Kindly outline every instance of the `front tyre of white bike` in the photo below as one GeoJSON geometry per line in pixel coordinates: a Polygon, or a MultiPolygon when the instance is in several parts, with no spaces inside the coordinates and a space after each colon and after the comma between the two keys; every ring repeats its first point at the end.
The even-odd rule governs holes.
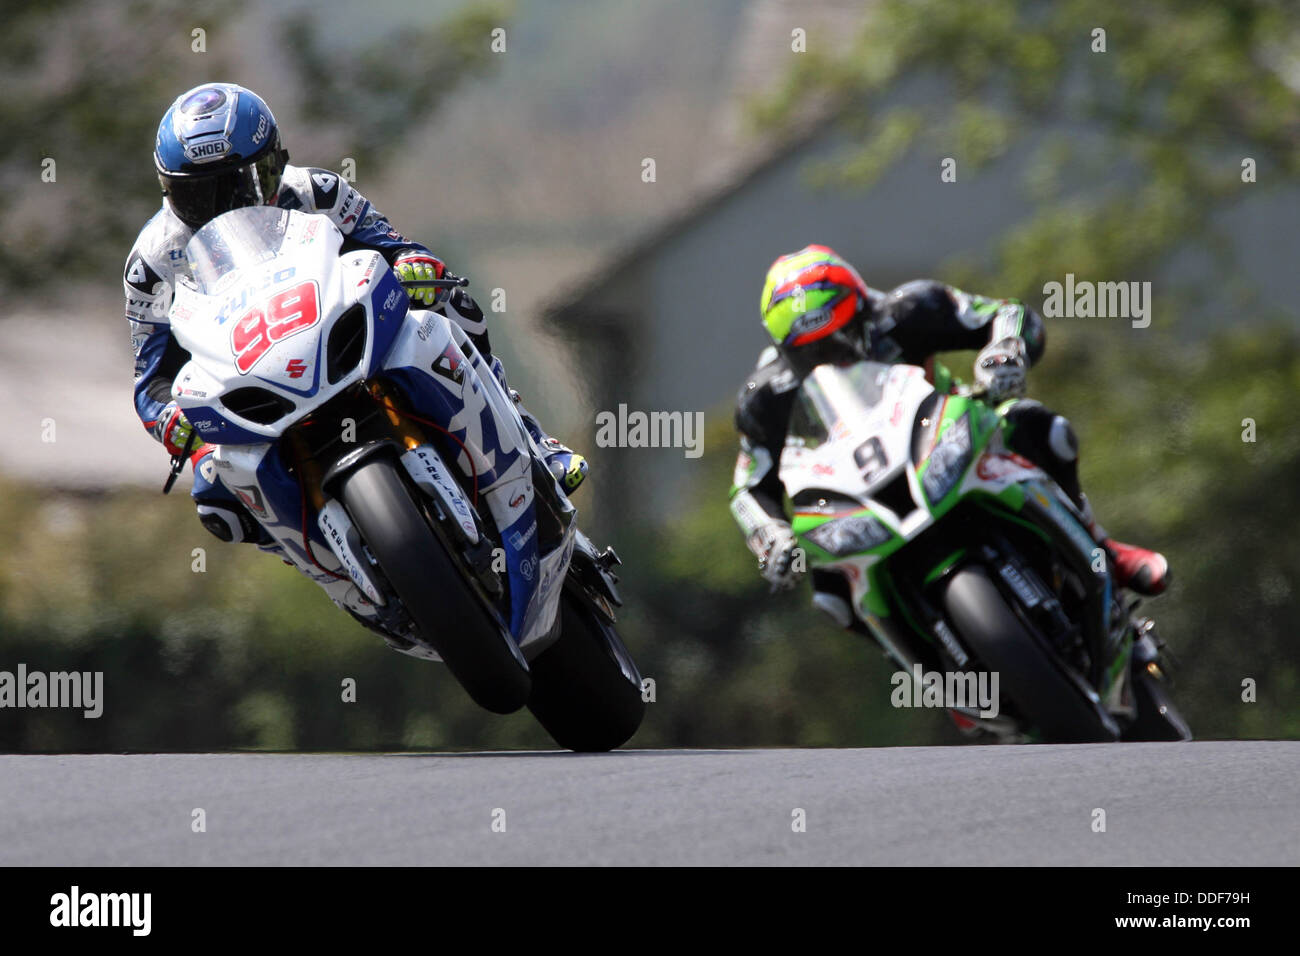
{"type": "Polygon", "coordinates": [[[392,460],[386,457],[372,458],[341,478],[340,497],[363,540],[425,640],[435,648],[455,678],[481,707],[501,715],[519,710],[528,702],[531,682],[528,667],[506,633],[493,621],[471,588],[463,569],[458,566],[411,496],[414,492],[402,481],[392,460]]]}

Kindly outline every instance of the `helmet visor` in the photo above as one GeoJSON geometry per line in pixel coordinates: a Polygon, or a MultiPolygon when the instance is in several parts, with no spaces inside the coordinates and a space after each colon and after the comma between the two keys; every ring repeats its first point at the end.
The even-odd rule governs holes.
{"type": "Polygon", "coordinates": [[[274,198],[279,187],[283,167],[278,150],[271,150],[254,163],[202,177],[171,177],[160,175],[162,189],[176,215],[191,228],[196,230],[217,216],[232,209],[264,204],[274,198]]]}
{"type": "Polygon", "coordinates": [[[845,365],[860,361],[867,357],[861,327],[856,323],[850,323],[826,336],[801,346],[782,345],[780,350],[796,374],[801,377],[807,376],[816,366],[826,364],[845,365]]]}

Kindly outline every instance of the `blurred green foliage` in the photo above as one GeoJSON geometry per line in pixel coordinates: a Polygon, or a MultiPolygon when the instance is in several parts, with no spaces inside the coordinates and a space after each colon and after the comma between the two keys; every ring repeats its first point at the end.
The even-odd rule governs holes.
{"type": "MultiPolygon", "coordinates": [[[[995,240],[995,262],[965,263],[951,275],[972,285],[992,283],[1005,294],[1033,297],[1043,284],[1072,271],[1078,279],[1101,280],[1146,274],[1172,250],[1202,249],[1212,254],[1217,276],[1231,269],[1230,252],[1215,227],[1215,215],[1241,201],[1249,191],[1295,184],[1300,173],[1300,99],[1294,90],[1300,57],[1300,6],[1275,0],[1142,0],[978,0],[884,0],[866,14],[866,26],[846,52],[833,54],[820,47],[800,56],[780,92],[756,104],[753,118],[768,129],[799,118],[805,101],[834,103],[852,142],[843,156],[812,172],[816,182],[840,187],[867,188],[905,155],[939,166],[940,157],[955,157],[964,181],[1001,156],[1024,150],[1030,167],[1027,184],[1038,211],[995,240]],[[1242,183],[1242,160],[1254,159],[1258,183],[1242,183]]],[[[1236,305],[1249,307],[1248,290],[1233,289],[1236,305]]]]}

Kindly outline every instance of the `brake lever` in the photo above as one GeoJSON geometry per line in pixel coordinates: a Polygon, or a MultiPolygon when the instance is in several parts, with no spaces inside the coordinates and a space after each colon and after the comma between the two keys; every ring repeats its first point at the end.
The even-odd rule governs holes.
{"type": "Polygon", "coordinates": [[[171,471],[162,491],[164,495],[170,492],[183,468],[185,461],[188,457],[193,447],[193,443],[197,434],[191,425],[191,429],[181,453],[173,457],[171,461],[171,471]]]}
{"type": "Polygon", "coordinates": [[[409,289],[430,288],[451,289],[468,286],[469,281],[466,277],[449,276],[441,279],[425,280],[399,280],[400,284],[405,288],[409,289]]]}

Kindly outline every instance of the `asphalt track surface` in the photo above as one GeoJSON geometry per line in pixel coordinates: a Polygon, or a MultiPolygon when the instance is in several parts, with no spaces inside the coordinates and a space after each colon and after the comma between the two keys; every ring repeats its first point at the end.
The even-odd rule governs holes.
{"type": "Polygon", "coordinates": [[[554,753],[411,754],[243,754],[0,756],[0,865],[455,865],[459,864],[796,865],[1295,865],[1300,862],[1300,742],[1227,741],[1172,744],[725,751],[627,751],[601,755],[554,753]],[[195,807],[205,812],[206,833],[191,830],[195,807]],[[1093,832],[1096,808],[1105,810],[1106,832],[1093,832]],[[795,832],[796,808],[805,813],[806,832],[795,832]]]}

